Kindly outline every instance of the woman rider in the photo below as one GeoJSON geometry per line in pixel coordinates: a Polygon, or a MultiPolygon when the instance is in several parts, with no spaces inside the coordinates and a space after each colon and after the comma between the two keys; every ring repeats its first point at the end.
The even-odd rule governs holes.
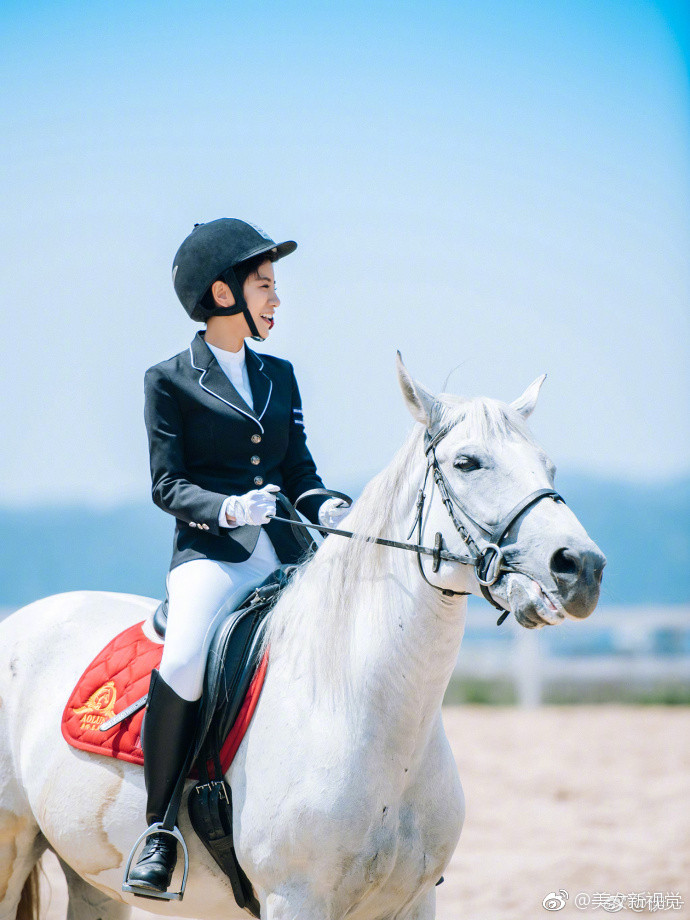
{"type": "MultiPolygon", "coordinates": [[[[297,249],[294,240],[278,244],[256,227],[238,219],[221,219],[197,225],[180,247],[173,262],[173,283],[178,297],[192,319],[206,324],[186,350],[146,371],[145,406],[154,503],[176,518],[173,555],[167,581],[169,605],[165,644],[159,671],[152,673],[143,739],[148,824],[162,820],[191,743],[202,686],[207,652],[219,612],[232,593],[264,578],[282,563],[296,562],[302,554],[289,526],[270,520],[276,509],[275,493],[282,490],[292,502],[306,490],[324,487],[307,446],[299,390],[289,361],[255,353],[243,344],[247,336],[261,342],[269,337],[278,303],[272,264],[297,249]]],[[[152,832],[127,881],[143,891],[167,891],[176,863],[176,841],[170,834],[152,832]]],[[[340,500],[309,497],[302,506],[311,521],[334,527],[348,510],[340,500]]]]}

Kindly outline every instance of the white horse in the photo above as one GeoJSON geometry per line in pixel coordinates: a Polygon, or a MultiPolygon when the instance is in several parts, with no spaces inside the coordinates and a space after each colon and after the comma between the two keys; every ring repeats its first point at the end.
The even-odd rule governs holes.
{"type": "MultiPolygon", "coordinates": [[[[456,848],[464,817],[464,795],[441,720],[441,703],[455,664],[464,628],[466,597],[455,592],[479,593],[476,568],[445,558],[437,569],[423,556],[424,580],[414,553],[334,536],[327,539],[285,590],[269,623],[270,667],[252,724],[227,775],[234,797],[234,834],[238,856],[258,895],[263,920],[429,920],[435,916],[435,886],[456,848]]],[[[61,712],[81,672],[113,635],[152,614],[156,601],[122,594],[77,592],[45,598],[13,614],[0,628],[0,919],[12,918],[28,914],[37,861],[48,847],[58,855],[68,881],[70,920],[122,920],[132,904],[162,914],[220,920],[247,915],[236,907],[229,883],[200,844],[181,809],[181,829],[190,848],[191,872],[183,903],[135,899],[121,892],[124,865],[134,839],[144,830],[145,792],[141,767],[69,748],[60,734],[61,712]]],[[[452,493],[452,508],[491,528],[530,493],[553,485],[553,466],[523,424],[535,405],[542,377],[512,404],[442,395],[435,398],[411,379],[400,362],[398,376],[416,427],[392,463],[369,484],[346,520],[354,532],[406,541],[416,513],[418,493],[433,455],[452,493]],[[436,441],[425,453],[425,431],[436,441]]],[[[529,628],[587,616],[596,605],[604,559],[567,506],[548,498],[534,502],[512,522],[501,548],[509,562],[490,589],[493,598],[529,628]]],[[[467,557],[468,549],[428,476],[420,536],[427,547],[442,532],[446,552],[467,557]]]]}

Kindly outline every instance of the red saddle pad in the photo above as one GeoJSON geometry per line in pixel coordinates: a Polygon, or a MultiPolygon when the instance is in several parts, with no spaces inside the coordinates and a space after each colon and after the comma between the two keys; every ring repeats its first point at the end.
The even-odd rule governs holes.
{"type": "MultiPolygon", "coordinates": [[[[105,732],[98,731],[102,724],[148,693],[151,671],[160,664],[163,646],[150,640],[143,631],[143,623],[138,623],[116,636],[94,659],[79,680],[64,710],[61,727],[64,739],[75,748],[143,765],[143,754],[140,735],[144,708],[105,732]]],[[[253,678],[237,717],[222,747],[221,762],[224,772],[228,769],[250,723],[260,695],[268,663],[268,652],[266,652],[253,678]]]]}

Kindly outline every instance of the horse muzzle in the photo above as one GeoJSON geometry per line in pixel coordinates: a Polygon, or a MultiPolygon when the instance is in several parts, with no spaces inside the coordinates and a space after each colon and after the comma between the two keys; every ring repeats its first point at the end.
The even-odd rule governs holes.
{"type": "Polygon", "coordinates": [[[527,628],[537,628],[547,625],[555,625],[566,619],[584,619],[592,613],[598,603],[603,570],[606,563],[605,557],[590,540],[585,543],[560,547],[547,556],[549,565],[540,571],[523,560],[521,565],[513,556],[510,561],[510,568],[491,590],[503,598],[518,623],[527,628]]]}
{"type": "Polygon", "coordinates": [[[569,616],[579,619],[584,619],[592,613],[598,602],[603,572],[607,560],[594,543],[587,547],[561,547],[552,554],[549,564],[549,571],[557,592],[559,602],[569,616]]]}

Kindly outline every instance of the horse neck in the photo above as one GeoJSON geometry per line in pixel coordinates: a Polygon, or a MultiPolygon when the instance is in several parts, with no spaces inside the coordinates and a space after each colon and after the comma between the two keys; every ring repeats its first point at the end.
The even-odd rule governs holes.
{"type": "Polygon", "coordinates": [[[454,669],[463,633],[467,604],[466,597],[447,598],[424,582],[419,573],[415,556],[405,551],[387,550],[388,564],[383,570],[391,573],[383,585],[384,591],[371,593],[364,577],[361,595],[357,600],[359,608],[354,634],[353,673],[358,698],[375,713],[385,712],[386,717],[379,727],[390,737],[398,739],[397,747],[419,748],[427,737],[441,706],[445,692],[454,669]]]}
{"type": "MultiPolygon", "coordinates": [[[[415,553],[330,536],[274,611],[274,621],[268,635],[272,655],[286,663],[293,679],[298,677],[312,684],[315,700],[334,699],[337,712],[345,711],[370,734],[372,724],[396,746],[419,745],[436,717],[455,664],[464,626],[466,598],[448,598],[421,580],[415,553]]],[[[405,540],[413,518],[415,497],[423,477],[424,456],[419,445],[408,444],[390,467],[369,484],[343,526],[359,534],[405,540]]]]}

